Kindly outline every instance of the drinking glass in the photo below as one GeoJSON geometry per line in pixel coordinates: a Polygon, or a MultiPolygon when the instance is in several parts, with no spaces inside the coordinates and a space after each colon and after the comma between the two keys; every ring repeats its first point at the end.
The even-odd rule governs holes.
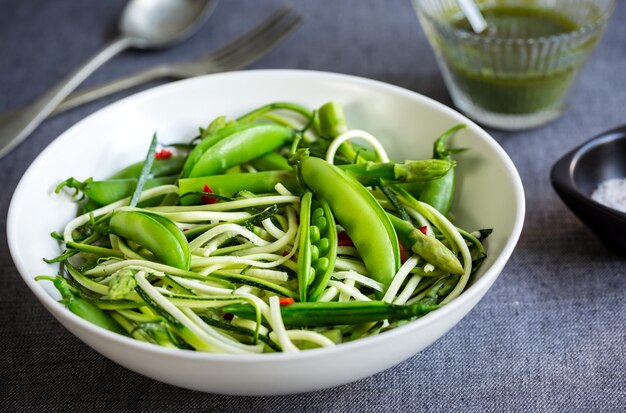
{"type": "Polygon", "coordinates": [[[472,119],[488,127],[505,130],[520,130],[538,126],[557,118],[564,111],[568,94],[579,70],[600,38],[615,4],[615,0],[477,0],[476,4],[483,13],[488,23],[487,29],[479,34],[472,32],[456,0],[412,0],[421,24],[435,53],[447,87],[455,105],[472,119]]]}

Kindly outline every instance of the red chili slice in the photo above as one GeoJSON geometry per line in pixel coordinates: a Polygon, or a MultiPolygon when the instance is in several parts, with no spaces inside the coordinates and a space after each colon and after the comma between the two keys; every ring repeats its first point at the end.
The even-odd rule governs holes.
{"type": "Polygon", "coordinates": [[[404,246],[400,241],[399,244],[399,248],[401,263],[407,262],[406,261],[408,257],[407,256],[406,250],[404,246]]]}
{"type": "Polygon", "coordinates": [[[155,153],[155,159],[160,160],[167,159],[171,157],[172,155],[172,151],[165,149],[161,149],[161,150],[155,153]]]}
{"type": "Polygon", "coordinates": [[[338,245],[341,246],[354,246],[353,242],[352,241],[348,235],[344,232],[340,232],[338,235],[338,245]]]}
{"type": "Polygon", "coordinates": [[[279,304],[282,306],[286,306],[295,303],[295,301],[293,298],[287,297],[282,297],[284,298],[279,298],[279,304]]]}
{"type": "MultiPolygon", "coordinates": [[[[213,204],[217,203],[218,199],[219,198],[208,196],[201,196],[201,199],[204,204],[213,204]]],[[[203,190],[203,192],[211,194],[215,193],[214,192],[209,186],[205,184],[203,190]]]]}

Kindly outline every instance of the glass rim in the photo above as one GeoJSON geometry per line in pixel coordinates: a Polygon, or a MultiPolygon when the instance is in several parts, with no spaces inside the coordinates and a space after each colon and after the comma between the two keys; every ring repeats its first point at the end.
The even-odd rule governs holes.
{"type": "Polygon", "coordinates": [[[579,28],[570,32],[554,35],[530,38],[512,37],[507,38],[497,37],[484,37],[479,34],[469,31],[458,29],[444,23],[425,10],[421,4],[422,0],[412,0],[418,12],[437,27],[446,32],[451,33],[456,37],[464,40],[479,43],[509,44],[524,45],[530,45],[538,43],[548,43],[564,39],[583,36],[590,32],[596,31],[604,26],[608,21],[616,6],[617,0],[609,0],[609,4],[605,11],[599,14],[597,18],[583,25],[579,28]]]}

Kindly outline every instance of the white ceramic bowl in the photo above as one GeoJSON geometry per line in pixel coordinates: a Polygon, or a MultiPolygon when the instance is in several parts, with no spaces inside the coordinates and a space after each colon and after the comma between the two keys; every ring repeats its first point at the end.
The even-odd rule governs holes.
{"type": "Polygon", "coordinates": [[[104,356],[132,370],[161,381],[191,389],[219,393],[245,395],[275,395],[311,391],[347,383],[389,368],[428,346],[448,331],[470,311],[497,278],[511,254],[521,232],[525,207],[522,184],[514,165],[504,151],[485,131],[452,109],[411,91],[379,82],[345,75],[295,70],[271,70],[226,73],[190,79],[151,89],[111,105],[76,124],[47,147],[27,170],[14,194],[8,214],[7,235],[12,257],[25,282],[44,305],[68,330],[104,356]],[[104,330],[74,315],[57,302],[59,295],[49,282],[34,282],[37,274],[54,274],[57,268],[43,263],[42,258],[59,254],[59,246],[49,235],[52,230],[60,230],[76,213],[75,205],[66,197],[53,195],[53,189],[60,181],[72,176],[82,179],[93,176],[103,178],[122,166],[141,159],[154,132],[165,142],[187,140],[217,115],[237,116],[251,109],[273,101],[291,101],[317,108],[331,99],[344,104],[350,126],[366,130],[379,137],[395,159],[413,159],[431,156],[433,139],[458,122],[469,126],[454,138],[453,144],[470,149],[458,156],[458,192],[453,210],[459,225],[467,229],[494,228],[487,242],[489,255],[471,286],[450,304],[418,320],[386,333],[330,348],[306,351],[295,354],[219,355],[167,349],[133,340],[104,330]]]}

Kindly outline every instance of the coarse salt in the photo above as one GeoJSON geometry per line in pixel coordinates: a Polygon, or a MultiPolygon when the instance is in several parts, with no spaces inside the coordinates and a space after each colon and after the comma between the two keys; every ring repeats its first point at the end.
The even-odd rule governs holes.
{"type": "Polygon", "coordinates": [[[626,212],[626,178],[614,178],[603,181],[591,195],[591,198],[597,202],[614,209],[618,210],[622,212],[626,212]]]}

